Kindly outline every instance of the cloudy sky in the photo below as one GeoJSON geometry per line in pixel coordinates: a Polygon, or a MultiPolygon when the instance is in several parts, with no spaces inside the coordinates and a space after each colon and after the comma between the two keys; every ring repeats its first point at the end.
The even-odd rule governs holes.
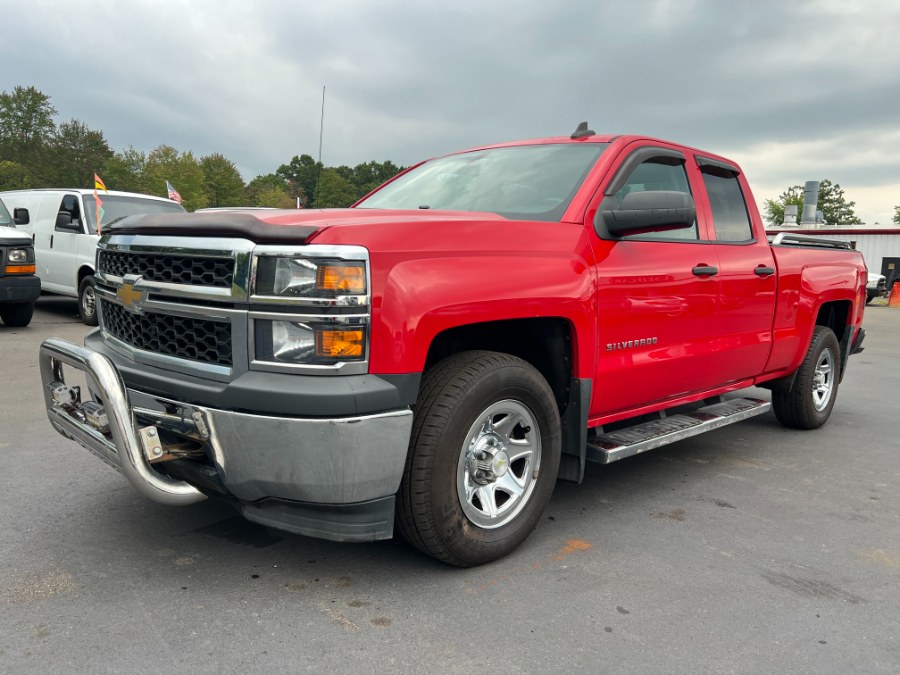
{"type": "Polygon", "coordinates": [[[491,142],[570,133],[582,119],[601,133],[638,133],[669,139],[729,156],[744,167],[759,203],[807,180],[828,178],[842,186],[864,222],[889,222],[900,199],[900,3],[895,0],[452,0],[297,0],[237,2],[230,0],[0,0],[0,91],[32,85],[51,97],[61,122],[76,118],[104,132],[112,148],[149,150],[164,143],[200,156],[219,151],[236,163],[246,180],[272,171],[298,153],[318,154],[323,85],[326,91],[322,159],[327,166],[389,159],[399,164],[491,142]]]}

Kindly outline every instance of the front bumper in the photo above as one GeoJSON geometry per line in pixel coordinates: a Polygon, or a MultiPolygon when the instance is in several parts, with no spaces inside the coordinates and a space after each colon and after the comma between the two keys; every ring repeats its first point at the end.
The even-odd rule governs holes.
{"type": "Polygon", "coordinates": [[[49,421],[63,435],[76,441],[121,472],[140,493],[162,504],[185,505],[204,499],[206,495],[190,483],[165,474],[166,461],[199,459],[211,465],[226,497],[233,499],[249,519],[298,533],[330,539],[360,541],[391,537],[393,497],[402,476],[412,423],[410,408],[342,418],[301,418],[230,411],[194,405],[126,388],[117,368],[106,355],[51,337],[40,346],[40,366],[49,421]],[[66,385],[63,365],[83,371],[89,392],[82,402],[81,393],[66,385]]]}
{"type": "Polygon", "coordinates": [[[33,276],[24,276],[22,277],[10,276],[0,277],[0,303],[9,303],[14,304],[34,302],[40,295],[41,287],[40,278],[33,276]]]}

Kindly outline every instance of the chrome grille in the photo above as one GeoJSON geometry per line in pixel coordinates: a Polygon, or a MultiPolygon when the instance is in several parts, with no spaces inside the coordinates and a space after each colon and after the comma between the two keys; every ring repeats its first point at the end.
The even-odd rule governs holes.
{"type": "Polygon", "coordinates": [[[229,322],[150,312],[139,314],[130,312],[111,302],[100,300],[104,329],[112,336],[136,348],[154,353],[211,364],[231,367],[233,363],[231,328],[229,322]]]}
{"type": "Polygon", "coordinates": [[[234,261],[230,259],[177,255],[158,253],[141,253],[100,250],[98,264],[101,273],[122,277],[129,274],[138,275],[149,281],[211,287],[231,288],[234,278],[234,261]]]}

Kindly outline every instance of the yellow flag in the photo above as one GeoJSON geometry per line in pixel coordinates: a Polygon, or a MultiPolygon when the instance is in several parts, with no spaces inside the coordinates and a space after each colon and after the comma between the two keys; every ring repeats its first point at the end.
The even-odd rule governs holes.
{"type": "Polygon", "coordinates": [[[105,184],[101,178],[95,173],[94,176],[95,190],[100,190],[107,191],[105,184]]]}

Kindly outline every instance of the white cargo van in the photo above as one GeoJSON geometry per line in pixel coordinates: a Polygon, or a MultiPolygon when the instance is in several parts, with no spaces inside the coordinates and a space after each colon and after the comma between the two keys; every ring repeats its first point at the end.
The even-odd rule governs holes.
{"type": "Polygon", "coordinates": [[[32,189],[0,192],[0,196],[13,214],[16,228],[30,234],[33,240],[38,274],[41,279],[41,290],[79,298],[79,315],[87,325],[97,325],[96,304],[94,294],[94,273],[97,242],[104,226],[130,215],[146,213],[170,213],[185,212],[181,205],[165,198],[133,193],[113,191],[99,193],[102,204],[101,223],[97,223],[97,205],[93,189],[32,189]]]}

